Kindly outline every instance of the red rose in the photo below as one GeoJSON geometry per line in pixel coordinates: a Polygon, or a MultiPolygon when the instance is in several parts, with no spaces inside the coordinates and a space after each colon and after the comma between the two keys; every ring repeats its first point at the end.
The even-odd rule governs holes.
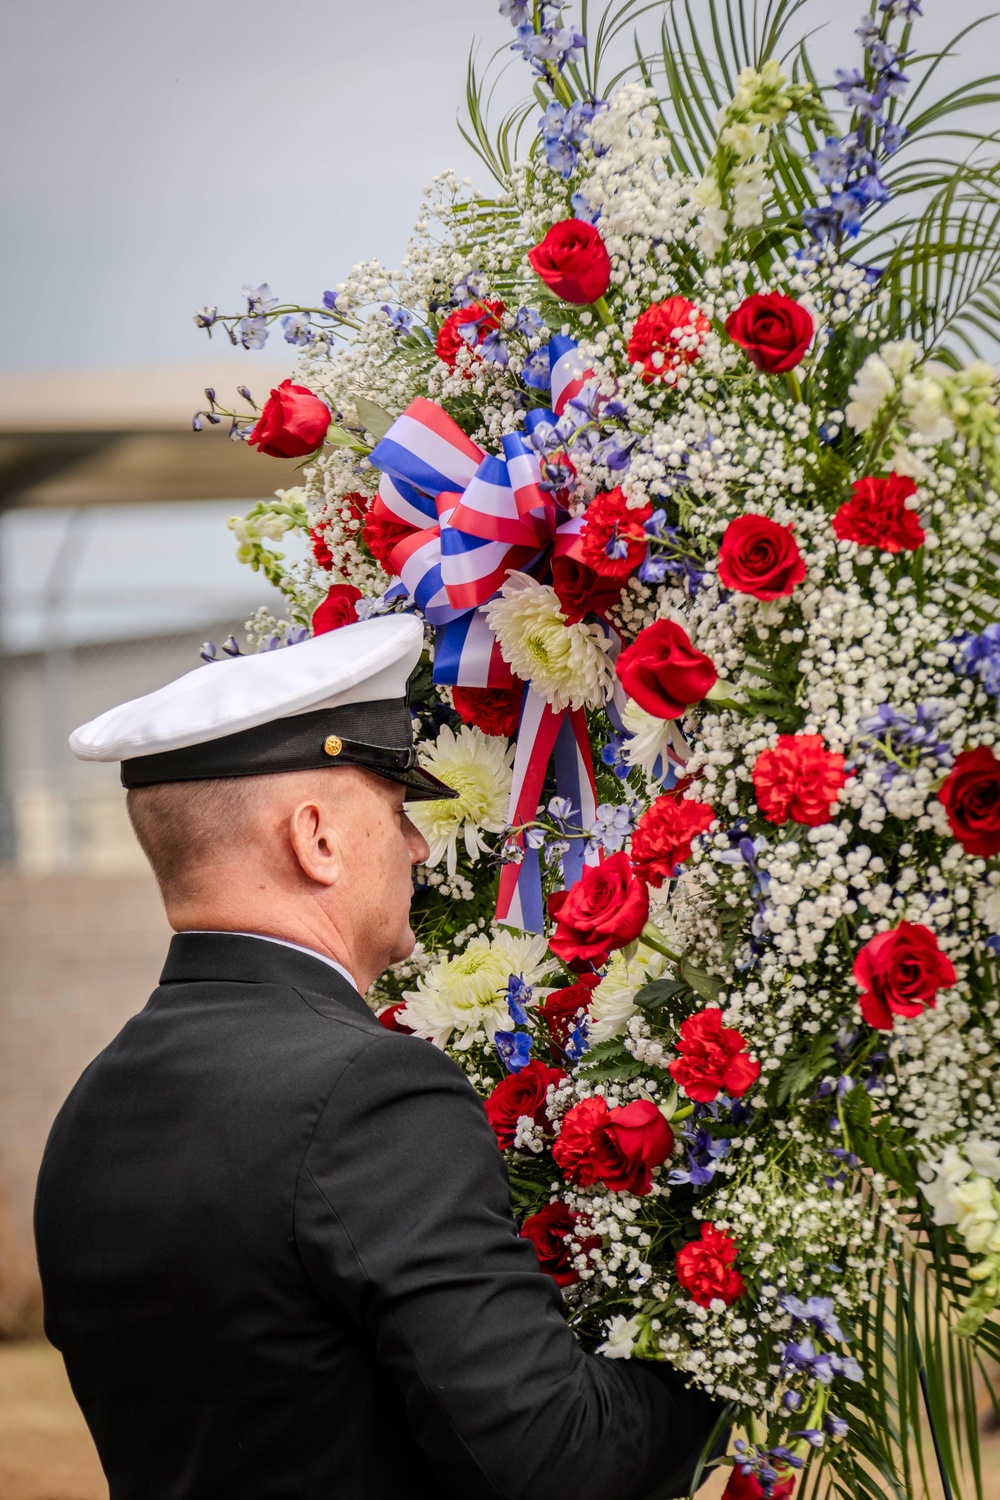
{"type": "Polygon", "coordinates": [[[598,574],[618,580],[626,579],[641,563],[648,547],[648,537],[642,525],[653,513],[649,502],[636,509],[629,509],[623,491],[617,487],[611,491],[595,496],[588,506],[581,538],[584,562],[598,574]]]}
{"type": "Polygon", "coordinates": [[[390,576],[396,576],[390,560],[392,553],[398,543],[413,535],[415,529],[394,517],[381,500],[377,496],[364,519],[361,535],[373,557],[390,576]]]}
{"type": "Polygon", "coordinates": [[[546,1110],[547,1091],[550,1085],[558,1084],[565,1076],[564,1070],[549,1067],[537,1059],[530,1062],[516,1074],[509,1074],[498,1083],[485,1101],[486,1114],[496,1134],[501,1149],[512,1147],[516,1134],[518,1118],[529,1115],[541,1129],[549,1132],[552,1128],[546,1110]]]}
{"type": "Polygon", "coordinates": [[[864,1019],[875,1028],[887,1031],[893,1028],[893,1014],[914,1018],[925,1009],[935,1007],[937,991],[952,986],[956,981],[956,971],[950,959],[940,950],[934,933],[924,925],[901,922],[895,929],[877,934],[858,951],[852,973],[862,991],[859,1002],[864,1019]]]}
{"type": "Polygon", "coordinates": [[[562,1287],[578,1283],[581,1274],[572,1264],[575,1256],[601,1246],[601,1237],[580,1235],[577,1228],[579,1216],[571,1212],[565,1204],[558,1201],[547,1205],[524,1221],[520,1233],[533,1244],[541,1270],[548,1274],[562,1287]]]}
{"type": "Polygon", "coordinates": [[[683,1088],[688,1098],[697,1103],[712,1103],[721,1091],[731,1097],[742,1097],[756,1081],[760,1073],[760,1063],[747,1055],[745,1039],[738,1030],[723,1027],[721,1010],[717,1007],[709,1007],[683,1021],[676,1046],[680,1056],[669,1065],[669,1071],[679,1087],[683,1088]]]}
{"type": "Polygon", "coordinates": [[[617,674],[627,694],[647,712],[657,717],[667,719],[680,717],[690,705],[701,701],[716,683],[718,674],[710,658],[695,648],[683,628],[672,621],[660,620],[642,630],[634,642],[619,655],[616,666],[617,674]]]}
{"type": "Polygon", "coordinates": [[[841,753],[828,751],[820,735],[783,735],[779,736],[776,748],[761,752],[754,765],[752,775],[759,808],[768,821],[781,824],[790,820],[813,827],[829,823],[839,792],[848,779],[844,769],[844,757],[841,753]]]}
{"type": "Polygon", "coordinates": [[[377,1018],[383,1027],[391,1031],[409,1035],[414,1035],[413,1031],[398,1020],[399,1013],[406,1008],[406,1002],[402,1001],[388,1005],[377,1013],[377,1018]]]}
{"type": "Polygon", "coordinates": [[[579,219],[568,219],[553,225],[540,243],[528,251],[527,258],[532,267],[549,289],[563,301],[578,305],[590,304],[603,297],[610,283],[611,261],[600,233],[593,225],[579,219]]]}
{"type": "Polygon", "coordinates": [[[938,798],[945,808],[950,826],[956,839],[967,854],[987,858],[1000,852],[1000,762],[990,748],[983,746],[959,753],[948,777],[938,793],[938,798]]]}
{"type": "Polygon", "coordinates": [[[330,587],[326,597],[315,610],[312,617],[313,635],[320,635],[357,621],[356,603],[363,597],[361,591],[352,585],[344,584],[335,584],[330,587]]]}
{"type": "Polygon", "coordinates": [[[583,974],[574,984],[552,991],[537,1009],[545,1022],[553,1045],[560,1050],[565,1047],[568,1037],[578,1023],[580,1012],[588,1010],[593,998],[593,991],[601,980],[597,974],[583,974]]]}
{"type": "Polygon", "coordinates": [[[627,855],[619,851],[595,866],[585,866],[581,877],[570,889],[555,893],[548,899],[548,911],[557,921],[557,930],[549,941],[550,950],[565,963],[603,963],[610,950],[623,947],[638,938],[648,918],[649,898],[645,884],[636,878],[627,855]]]}
{"type": "Polygon", "coordinates": [[[814,335],[814,322],[808,311],[783,293],[752,294],[728,316],[725,328],[731,339],[746,350],[752,362],[764,373],[775,374],[791,371],[799,364],[814,335]]]}
{"type": "Polygon", "coordinates": [[[463,722],[479,729],[487,735],[508,738],[514,734],[518,727],[523,696],[523,689],[464,688],[455,686],[452,690],[453,705],[463,722]]]}
{"type": "Polygon", "coordinates": [[[890,553],[917,550],[925,540],[925,534],[917,514],[905,506],[905,500],[917,492],[913,479],[892,472],[885,478],[867,477],[853,483],[853,498],[840,506],[832,522],[834,534],[840,539],[853,542],[860,546],[890,553]]]}
{"type": "Polygon", "coordinates": [[[332,567],[332,554],[321,530],[316,527],[310,530],[311,547],[314,558],[319,567],[328,570],[332,567]]]}
{"type": "Polygon", "coordinates": [[[483,301],[456,310],[445,319],[438,332],[435,344],[436,355],[453,371],[456,367],[459,350],[472,348],[474,354],[489,332],[497,330],[501,327],[500,318],[506,309],[503,301],[483,301]],[[461,329],[471,327],[474,331],[471,344],[468,338],[462,336],[461,329]]]}
{"type": "Polygon", "coordinates": [[[315,451],[321,444],[331,421],[330,408],[312,391],[287,379],[273,390],[247,440],[249,445],[258,447],[260,452],[280,458],[302,457],[315,451]]]}
{"type": "Polygon", "coordinates": [[[648,1100],[637,1100],[625,1106],[609,1109],[603,1098],[594,1097],[574,1106],[563,1119],[561,1131],[553,1147],[553,1157],[569,1179],[583,1187],[600,1182],[610,1190],[642,1196],[649,1192],[652,1184],[652,1168],[661,1165],[672,1152],[674,1141],[673,1132],[657,1106],[648,1100]]]}
{"type": "Polygon", "coordinates": [[[710,805],[691,800],[680,800],[666,795],[657,798],[642,815],[633,834],[630,857],[637,875],[649,885],[660,888],[692,854],[692,838],[708,831],[716,815],[710,805]]]}
{"type": "Polygon", "coordinates": [[[554,557],[552,565],[553,586],[568,624],[578,623],[589,613],[605,616],[619,602],[625,580],[600,576],[592,568],[568,555],[554,557]]]}
{"type": "MultiPolygon", "coordinates": [[[[737,1463],[730,1472],[730,1476],[720,1500],[765,1500],[764,1491],[757,1477],[753,1473],[744,1475],[737,1463]]],[[[779,1478],[770,1491],[771,1500],[785,1500],[791,1495],[795,1485],[795,1475],[791,1474],[788,1478],[779,1478]]],[[[786,1470],[779,1464],[775,1470],[780,1475],[786,1470]]]]}
{"type": "Polygon", "coordinates": [[[745,1291],[745,1282],[734,1266],[736,1255],[736,1245],[729,1234],[704,1221],[701,1226],[701,1238],[684,1246],[676,1255],[676,1273],[678,1282],[698,1305],[708,1308],[713,1300],[718,1299],[728,1305],[736,1301],[745,1291]]]}
{"type": "Polygon", "coordinates": [[[763,516],[745,514],[731,522],[723,535],[718,560],[718,575],[720,583],[727,589],[751,595],[763,601],[791,595],[796,585],[806,578],[806,568],[790,526],[782,526],[763,516]]]}
{"type": "Polygon", "coordinates": [[[675,371],[682,365],[690,365],[698,358],[703,342],[703,337],[710,329],[710,321],[694,304],[682,297],[674,296],[662,302],[651,304],[635,321],[628,345],[628,357],[631,364],[643,364],[643,382],[649,384],[675,371]]]}

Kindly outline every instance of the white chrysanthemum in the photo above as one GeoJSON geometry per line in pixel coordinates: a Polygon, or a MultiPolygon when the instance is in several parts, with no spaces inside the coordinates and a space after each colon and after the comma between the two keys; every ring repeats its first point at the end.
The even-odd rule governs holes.
{"type": "Polygon", "coordinates": [[[454,1046],[459,1049],[470,1047],[478,1030],[491,1039],[497,1030],[509,1030],[512,1024],[507,1002],[507,984],[511,975],[522,976],[526,984],[533,985],[554,966],[543,937],[499,931],[493,939],[485,935],[473,938],[461,953],[441,959],[418,980],[417,990],[405,992],[406,1006],[397,1016],[400,1022],[439,1047],[445,1047],[455,1033],[454,1046]]]}
{"type": "Polygon", "coordinates": [[[461,834],[472,863],[487,848],[480,831],[499,832],[506,826],[511,783],[514,747],[498,737],[487,736],[477,728],[462,726],[456,734],[449,726],[442,726],[435,743],[420,746],[420,765],[458,793],[457,799],[417,802],[408,806],[408,815],[431,846],[427,864],[434,867],[446,855],[448,875],[454,877],[457,866],[457,841],[461,834]]]}
{"type": "Polygon", "coordinates": [[[649,981],[660,977],[667,961],[661,955],[640,944],[637,953],[632,959],[626,960],[621,951],[615,953],[600,984],[595,988],[589,1010],[589,1041],[594,1044],[622,1034],[636,1011],[634,1000],[637,990],[649,981]]]}
{"type": "Polygon", "coordinates": [[[518,572],[511,572],[501,591],[501,596],[485,607],[487,622],[498,638],[502,655],[516,676],[526,681],[556,709],[603,706],[614,687],[614,665],[608,654],[611,643],[597,624],[567,624],[554,589],[518,572]]]}

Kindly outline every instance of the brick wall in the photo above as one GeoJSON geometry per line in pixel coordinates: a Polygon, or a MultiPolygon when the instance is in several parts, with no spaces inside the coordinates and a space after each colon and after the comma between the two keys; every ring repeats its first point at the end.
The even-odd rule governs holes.
{"type": "Polygon", "coordinates": [[[132,1014],[141,1009],[157,981],[170,934],[152,877],[143,874],[126,876],[0,876],[0,1337],[36,1317],[37,1291],[31,1254],[31,1208],[37,1169],[51,1122],[79,1074],[132,1014]]]}

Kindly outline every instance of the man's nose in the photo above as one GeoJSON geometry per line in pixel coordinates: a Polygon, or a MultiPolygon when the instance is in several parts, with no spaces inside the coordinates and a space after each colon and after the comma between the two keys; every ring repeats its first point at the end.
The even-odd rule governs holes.
{"type": "Polygon", "coordinates": [[[429,845],[424,837],[412,822],[407,818],[407,829],[411,863],[415,866],[426,861],[430,852],[429,845]]]}

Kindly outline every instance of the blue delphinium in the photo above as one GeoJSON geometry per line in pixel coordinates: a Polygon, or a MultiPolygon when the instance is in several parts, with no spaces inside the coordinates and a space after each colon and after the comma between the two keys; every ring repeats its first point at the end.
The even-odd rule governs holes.
{"type": "Polygon", "coordinates": [[[532,996],[532,987],[526,983],[521,975],[511,975],[508,980],[507,991],[507,1000],[508,1010],[515,1026],[525,1026],[528,1020],[527,1005],[530,1001],[532,996]]]}
{"type": "Polygon", "coordinates": [[[309,314],[304,312],[284,315],[280,320],[284,333],[285,342],[301,347],[311,344],[315,337],[315,332],[311,326],[309,314]]]}
{"type": "Polygon", "coordinates": [[[579,149],[584,142],[586,131],[598,110],[604,107],[604,101],[576,101],[567,107],[553,100],[548,106],[539,124],[548,165],[565,179],[571,176],[577,165],[579,149]]]}
{"type": "Polygon", "coordinates": [[[965,675],[977,677],[987,692],[1000,699],[1000,624],[991,624],[979,635],[964,634],[957,639],[961,649],[959,668],[965,675]]]}
{"type": "Polygon", "coordinates": [[[509,1073],[518,1073],[529,1064],[533,1038],[526,1032],[518,1032],[496,1031],[494,1041],[499,1057],[509,1073]]]}
{"type": "MultiPolygon", "coordinates": [[[[809,233],[819,244],[858,234],[866,212],[889,201],[889,190],[879,175],[878,161],[897,152],[908,134],[903,126],[887,117],[887,105],[904,94],[909,81],[901,66],[904,59],[871,16],[864,16],[856,31],[867,55],[867,68],[838,69],[835,73],[836,87],[854,113],[854,128],[841,138],[830,137],[809,156],[822,186],[829,190],[829,200],[806,209],[802,218],[809,233]]],[[[915,0],[883,0],[879,10],[890,19],[923,14],[915,0]]]]}
{"type": "Polygon", "coordinates": [[[638,810],[638,803],[633,801],[627,804],[616,805],[608,803],[599,804],[596,810],[597,817],[589,832],[588,853],[603,849],[604,853],[615,853],[623,848],[626,839],[633,831],[638,810]]]}

